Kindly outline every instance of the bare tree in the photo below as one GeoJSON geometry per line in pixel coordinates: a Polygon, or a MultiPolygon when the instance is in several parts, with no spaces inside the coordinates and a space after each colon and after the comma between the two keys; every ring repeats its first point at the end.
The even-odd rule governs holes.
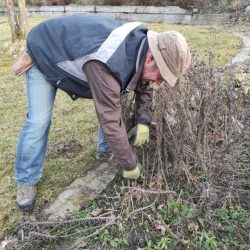
{"type": "Polygon", "coordinates": [[[27,12],[26,7],[25,0],[17,0],[17,11],[15,11],[15,7],[14,2],[13,0],[4,0],[6,1],[6,5],[9,18],[9,22],[11,29],[12,36],[12,40],[13,42],[17,40],[18,39],[22,39],[26,38],[28,27],[27,16],[27,12]]]}
{"type": "Polygon", "coordinates": [[[28,28],[27,15],[26,5],[25,0],[19,0],[17,1],[19,12],[18,12],[19,14],[18,19],[19,23],[18,28],[19,26],[19,35],[18,33],[20,39],[26,38],[28,28]]]}
{"type": "Polygon", "coordinates": [[[12,37],[12,41],[15,41],[17,38],[18,31],[18,27],[17,23],[16,16],[14,8],[14,5],[12,0],[6,0],[6,6],[9,18],[9,22],[11,29],[12,37]]]}

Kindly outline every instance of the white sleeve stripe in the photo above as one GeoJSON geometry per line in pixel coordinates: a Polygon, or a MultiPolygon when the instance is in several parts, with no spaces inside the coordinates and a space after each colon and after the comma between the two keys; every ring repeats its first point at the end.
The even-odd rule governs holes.
{"type": "Polygon", "coordinates": [[[120,45],[125,39],[128,34],[134,29],[143,24],[139,22],[129,22],[131,23],[126,23],[119,27],[113,30],[108,37],[101,46],[95,54],[95,58],[97,58],[104,63],[107,62],[117,49],[120,45]]]}
{"type": "Polygon", "coordinates": [[[57,63],[57,66],[72,75],[73,75],[82,80],[87,81],[86,76],[82,70],[83,65],[90,60],[96,59],[104,63],[106,63],[118,48],[120,45],[125,39],[128,34],[134,29],[143,24],[139,22],[130,22],[124,24],[113,30],[107,38],[96,52],[76,59],[72,61],[65,61],[57,63]]]}

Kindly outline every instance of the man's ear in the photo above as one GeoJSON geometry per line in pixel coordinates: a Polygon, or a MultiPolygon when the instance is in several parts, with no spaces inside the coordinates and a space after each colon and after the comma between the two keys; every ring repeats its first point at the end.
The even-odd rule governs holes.
{"type": "Polygon", "coordinates": [[[146,56],[146,62],[148,63],[154,60],[154,58],[152,52],[149,50],[148,49],[146,56]]]}

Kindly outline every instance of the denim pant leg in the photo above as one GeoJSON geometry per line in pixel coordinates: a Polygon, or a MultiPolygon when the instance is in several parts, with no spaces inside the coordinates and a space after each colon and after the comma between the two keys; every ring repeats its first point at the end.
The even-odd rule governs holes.
{"type": "Polygon", "coordinates": [[[98,141],[97,146],[97,151],[100,152],[109,152],[111,151],[105,139],[104,133],[102,128],[100,127],[102,126],[99,126],[97,136],[98,141]]]}
{"type": "Polygon", "coordinates": [[[17,149],[15,171],[16,181],[21,184],[32,185],[36,184],[40,180],[42,173],[42,168],[45,156],[47,142],[51,119],[51,115],[56,94],[56,89],[34,65],[26,74],[26,88],[28,100],[28,110],[25,123],[20,133],[17,149]]]}

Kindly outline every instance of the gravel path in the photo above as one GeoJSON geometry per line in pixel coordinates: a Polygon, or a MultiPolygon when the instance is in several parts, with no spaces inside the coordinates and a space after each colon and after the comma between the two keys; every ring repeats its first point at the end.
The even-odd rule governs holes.
{"type": "Polygon", "coordinates": [[[241,37],[243,42],[243,46],[239,53],[232,59],[232,63],[235,64],[244,64],[250,61],[250,32],[235,32],[236,35],[241,37]]]}

